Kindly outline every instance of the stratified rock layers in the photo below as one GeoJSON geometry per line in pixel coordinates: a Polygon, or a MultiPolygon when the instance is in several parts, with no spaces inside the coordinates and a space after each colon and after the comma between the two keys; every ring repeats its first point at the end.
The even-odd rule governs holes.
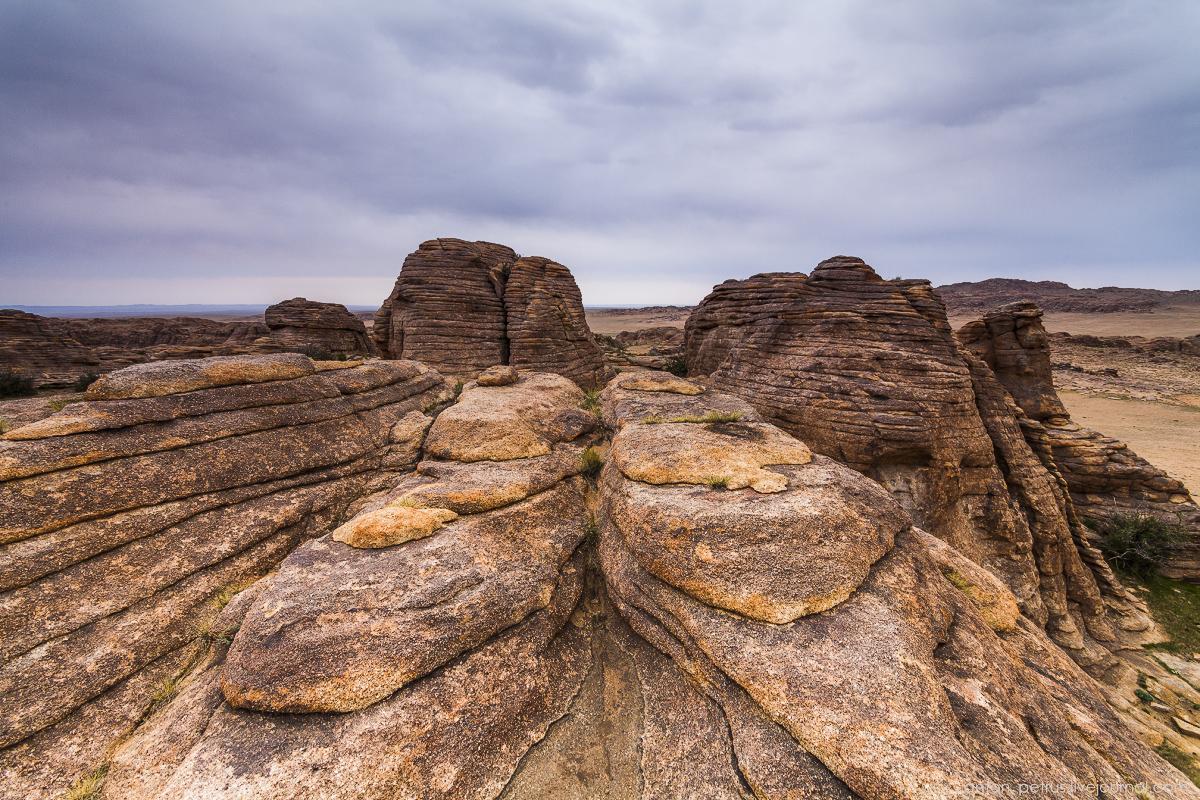
{"type": "Polygon", "coordinates": [[[688,321],[687,362],[692,374],[710,373],[711,386],[746,398],[766,418],[806,442],[814,451],[837,459],[885,485],[922,526],[1004,580],[1020,601],[1022,609],[1085,665],[1099,672],[1113,667],[1108,651],[1122,635],[1138,639],[1151,625],[1100,562],[1098,579],[1079,547],[1066,494],[1024,440],[1016,423],[1018,411],[984,363],[961,351],[946,320],[945,311],[925,280],[883,280],[862,260],[843,256],[824,261],[808,276],[798,273],[767,274],[719,284],[688,321]]]}
{"type": "Polygon", "coordinates": [[[101,796],[110,800],[476,798],[942,798],[983,795],[996,785],[1058,784],[1064,797],[1095,797],[1087,785],[1108,784],[1106,796],[1135,799],[1137,782],[1155,783],[1162,798],[1197,798],[1200,792],[1131,735],[1088,676],[1017,612],[1016,600],[997,578],[912,526],[907,513],[870,480],[754,419],[729,419],[740,401],[661,375],[608,387],[600,398],[614,453],[594,487],[577,474],[595,427],[562,424],[584,395],[553,376],[533,374],[505,386],[467,386],[459,403],[471,412],[439,417],[430,432],[442,453],[476,454],[488,445],[477,411],[505,429],[537,432],[551,452],[529,456],[498,450],[495,460],[430,459],[357,508],[359,518],[387,508],[447,508],[461,515],[421,538],[381,549],[357,549],[326,535],[299,547],[275,574],[233,600],[223,625],[245,615],[231,645],[215,639],[168,704],[154,712],[114,754],[101,796]],[[769,493],[693,481],[648,483],[630,478],[643,464],[684,463],[712,437],[723,437],[731,463],[760,463],[780,479],[769,493]],[[642,416],[648,404],[694,422],[655,423],[642,416]],[[663,423],[683,430],[662,438],[645,432],[663,423]],[[500,474],[514,476],[500,492],[495,481],[500,474]],[[703,421],[722,408],[724,421],[703,421]]]}
{"type": "Polygon", "coordinates": [[[0,730],[0,797],[57,797],[101,763],[153,704],[167,700],[175,681],[218,635],[215,619],[227,596],[274,568],[297,545],[332,528],[352,501],[369,492],[387,471],[412,467],[411,442],[393,440],[394,423],[451,396],[444,378],[420,364],[398,360],[324,372],[300,354],[150,363],[109,374],[94,386],[87,399],[46,418],[11,431],[0,440],[0,730]]]}
{"type": "Polygon", "coordinates": [[[958,339],[988,364],[1020,407],[1022,430],[1032,446],[1062,475],[1079,516],[1101,520],[1120,514],[1148,514],[1184,524],[1192,535],[1188,543],[1180,547],[1164,571],[1168,576],[1200,580],[1200,511],[1183,484],[1132,452],[1124,443],[1078,425],[1071,418],[1055,392],[1052,376],[1049,339],[1042,323],[1042,311],[1029,301],[1006,305],[959,329],[958,339]]]}
{"type": "Polygon", "coordinates": [[[498,244],[447,239],[428,240],[406,258],[393,290],[376,315],[371,338],[384,357],[418,359],[448,374],[470,377],[493,365],[508,364],[525,369],[554,372],[589,387],[602,384],[607,374],[602,354],[586,325],[580,292],[567,267],[539,256],[519,258],[512,249],[498,244]]]}
{"type": "Polygon", "coordinates": [[[343,305],[310,301],[305,298],[293,298],[268,307],[264,314],[264,320],[272,338],[281,345],[291,350],[321,352],[336,356],[372,355],[374,348],[368,337],[364,323],[349,312],[343,305]]]}

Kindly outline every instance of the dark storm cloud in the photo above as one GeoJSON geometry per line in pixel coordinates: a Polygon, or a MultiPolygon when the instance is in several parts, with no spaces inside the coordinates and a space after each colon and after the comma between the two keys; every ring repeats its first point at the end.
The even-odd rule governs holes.
{"type": "Polygon", "coordinates": [[[425,237],[449,235],[505,241],[523,252],[546,254],[573,266],[590,302],[691,302],[722,278],[771,269],[804,269],[836,251],[863,255],[883,273],[951,280],[998,275],[1057,278],[1080,284],[1195,285],[1200,265],[1200,60],[1195,55],[1200,5],[1116,0],[881,3],[867,2],[441,2],[275,3],[73,2],[0,0],[0,302],[268,301],[296,293],[370,304],[385,294],[402,257],[425,237]]]}

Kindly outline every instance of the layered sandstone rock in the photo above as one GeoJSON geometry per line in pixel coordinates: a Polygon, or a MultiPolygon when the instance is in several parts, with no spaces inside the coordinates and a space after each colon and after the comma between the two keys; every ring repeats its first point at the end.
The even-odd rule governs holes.
{"type": "Polygon", "coordinates": [[[696,310],[687,325],[688,366],[692,374],[710,373],[710,385],[747,399],[764,417],[806,442],[813,450],[850,466],[886,486],[922,527],[1001,578],[1017,597],[1025,614],[1044,628],[1082,664],[1100,674],[1120,669],[1108,649],[1156,636],[1149,621],[1090,548],[1081,546],[1082,533],[1063,487],[1021,436],[1017,409],[983,362],[964,353],[953,337],[944,309],[925,280],[883,280],[860,259],[841,256],[820,263],[811,274],[775,273],[720,284],[696,310]]]}
{"type": "Polygon", "coordinates": [[[376,315],[371,335],[383,357],[420,359],[447,374],[471,377],[487,367],[503,363],[526,369],[556,372],[588,387],[602,383],[607,374],[603,358],[587,327],[578,286],[565,266],[541,257],[518,258],[514,251],[502,245],[451,239],[425,241],[405,261],[393,290],[376,315]]]}
{"type": "Polygon", "coordinates": [[[231,602],[174,698],[158,709],[115,751],[101,795],[112,800],[259,798],[770,798],[868,798],[986,796],[994,785],[1057,784],[1066,797],[1095,797],[1088,785],[1107,783],[1106,797],[1140,798],[1135,782],[1155,783],[1157,798],[1195,798],[1200,793],[1137,739],[1102,698],[1100,688],[1020,613],[1013,595],[989,572],[912,526],[909,515],[872,481],[758,420],[743,402],[663,375],[628,378],[602,393],[603,419],[613,434],[612,455],[594,488],[577,474],[596,432],[558,425],[584,396],[566,391],[539,405],[547,376],[523,375],[515,385],[466,387],[458,405],[493,411],[494,423],[547,435],[550,453],[482,461],[457,458],[483,446],[472,413],[438,417],[443,453],[358,506],[356,520],[389,509],[447,509],[459,515],[423,537],[379,549],[358,549],[325,535],[300,547],[269,577],[231,602]],[[773,492],[695,482],[681,467],[680,482],[647,483],[631,476],[681,464],[718,436],[731,463],[755,463],[778,478],[773,492]],[[678,422],[646,421],[647,407],[673,411],[678,422]],[[663,426],[681,426],[669,437],[646,433],[663,426]]]}
{"type": "Polygon", "coordinates": [[[317,302],[298,297],[275,304],[265,309],[264,318],[270,337],[288,349],[304,352],[321,352],[343,357],[373,355],[374,348],[368,337],[364,323],[353,315],[341,304],[317,302]]]}
{"type": "Polygon", "coordinates": [[[0,371],[11,371],[31,378],[37,387],[69,384],[74,382],[81,373],[99,371],[100,360],[90,348],[80,342],[57,320],[10,309],[0,309],[0,371]]]}
{"type": "Polygon", "coordinates": [[[1200,511],[1183,484],[1130,451],[1126,444],[1075,424],[1055,393],[1051,369],[1051,351],[1040,308],[1028,301],[1004,306],[961,328],[958,334],[961,341],[989,365],[1020,407],[1025,436],[1046,462],[1059,470],[1079,516],[1101,520],[1120,514],[1148,514],[1184,524],[1192,534],[1192,541],[1181,547],[1164,572],[1172,577],[1200,578],[1200,511]]]}
{"type": "Polygon", "coordinates": [[[412,467],[416,450],[409,438],[425,431],[408,416],[451,397],[444,378],[420,364],[400,361],[323,371],[300,354],[151,363],[105,375],[84,398],[52,415],[10,431],[0,439],[0,771],[3,797],[57,797],[104,762],[112,747],[173,692],[174,683],[221,635],[214,620],[227,596],[271,570],[300,543],[334,528],[349,504],[374,490],[388,472],[412,467]]]}

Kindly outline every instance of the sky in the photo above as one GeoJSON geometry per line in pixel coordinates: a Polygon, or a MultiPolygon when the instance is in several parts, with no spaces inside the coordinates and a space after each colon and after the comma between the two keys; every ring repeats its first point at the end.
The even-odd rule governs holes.
{"type": "Polygon", "coordinates": [[[0,0],[0,304],[267,303],[293,296],[367,306],[383,301],[406,255],[423,240],[443,236],[496,241],[570,266],[589,305],[694,303],[719,281],[766,271],[805,270],[835,253],[862,256],[886,277],[924,277],[939,283],[999,276],[1062,280],[1077,286],[1200,287],[1200,6],[1195,0],[935,0],[889,3],[876,0],[479,2],[421,2],[0,0]]]}

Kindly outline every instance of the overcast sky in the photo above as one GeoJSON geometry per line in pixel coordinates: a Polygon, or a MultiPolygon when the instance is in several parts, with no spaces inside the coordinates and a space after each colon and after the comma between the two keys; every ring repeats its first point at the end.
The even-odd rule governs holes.
{"type": "Polygon", "coordinates": [[[1200,3],[1193,0],[1006,0],[707,2],[302,2],[225,2],[0,0],[0,304],[265,303],[292,296],[374,305],[386,296],[405,255],[424,239],[447,236],[504,242],[524,254],[550,256],[573,269],[588,303],[695,303],[719,280],[773,270],[806,270],[832,254],[860,255],[886,276],[927,277],[938,283],[1001,275],[1083,284],[1200,288],[1200,3]]]}

